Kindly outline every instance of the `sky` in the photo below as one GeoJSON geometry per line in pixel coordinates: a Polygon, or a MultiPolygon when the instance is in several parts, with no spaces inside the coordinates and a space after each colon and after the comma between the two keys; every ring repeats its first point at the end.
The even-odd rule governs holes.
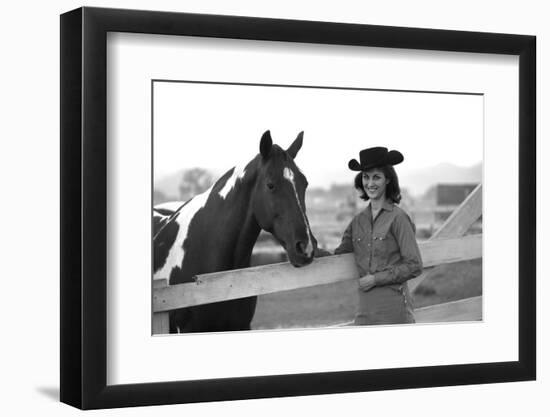
{"type": "Polygon", "coordinates": [[[270,130],[274,142],[287,149],[300,131],[304,131],[304,144],[296,159],[297,164],[307,177],[311,187],[328,187],[333,183],[349,182],[354,174],[346,167],[350,158],[358,158],[359,150],[374,146],[383,146],[401,151],[406,158],[398,170],[402,186],[406,186],[406,172],[445,163],[466,167],[482,162],[483,152],[483,97],[478,95],[438,94],[432,93],[255,86],[154,82],[154,173],[155,181],[184,168],[203,167],[219,175],[239,163],[247,162],[258,153],[260,138],[264,131],[270,130]]]}

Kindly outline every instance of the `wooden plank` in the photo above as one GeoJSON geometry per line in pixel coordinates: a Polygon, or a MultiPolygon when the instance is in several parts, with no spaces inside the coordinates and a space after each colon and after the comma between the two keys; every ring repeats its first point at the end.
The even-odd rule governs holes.
{"type": "Polygon", "coordinates": [[[452,238],[463,236],[471,226],[482,214],[482,184],[479,184],[467,197],[462,203],[451,215],[439,229],[432,235],[431,239],[452,238]]]}
{"type": "MultiPolygon", "coordinates": [[[[315,259],[311,265],[297,269],[288,263],[283,263],[257,267],[199,275],[195,282],[170,286],[155,290],[153,296],[153,311],[158,312],[171,310],[179,308],[275,292],[291,290],[359,278],[353,254],[346,254],[315,259]]],[[[481,257],[482,249],[482,235],[471,235],[457,239],[445,239],[424,242],[419,245],[424,265],[429,266],[455,262],[462,260],[473,259],[481,257]]]]}
{"type": "MultiPolygon", "coordinates": [[[[153,335],[160,334],[169,334],[169,312],[159,312],[152,315],[152,331],[153,335]]],[[[161,279],[159,280],[153,280],[153,291],[162,288],[168,288],[168,281],[165,279],[161,279]]]]}
{"type": "MultiPolygon", "coordinates": [[[[455,238],[463,236],[471,226],[482,214],[482,184],[479,184],[467,197],[462,203],[451,215],[441,227],[432,235],[431,240],[446,238],[455,238]]],[[[420,276],[408,281],[407,284],[411,292],[417,288],[427,276],[430,270],[425,270],[420,276]]]]}
{"type": "Polygon", "coordinates": [[[461,300],[419,308],[414,311],[416,323],[444,322],[461,321],[477,321],[482,320],[482,296],[478,296],[461,300]]]}
{"type": "Polygon", "coordinates": [[[482,234],[476,234],[458,238],[430,240],[425,242],[421,242],[419,245],[424,267],[430,267],[442,264],[458,262],[464,260],[476,259],[482,257],[482,234]]]}
{"type": "Polygon", "coordinates": [[[170,333],[169,330],[169,312],[159,312],[153,314],[152,331],[153,335],[166,334],[170,333]]]}

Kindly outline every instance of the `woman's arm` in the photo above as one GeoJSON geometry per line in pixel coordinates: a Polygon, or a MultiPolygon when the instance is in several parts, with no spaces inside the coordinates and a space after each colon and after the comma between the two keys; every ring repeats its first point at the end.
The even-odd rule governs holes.
{"type": "Polygon", "coordinates": [[[399,246],[401,257],[401,261],[388,267],[381,271],[374,274],[374,279],[377,286],[393,284],[401,284],[412,278],[416,277],[422,273],[422,261],[418,245],[416,239],[413,225],[408,216],[404,212],[395,218],[391,226],[391,230],[399,246]]]}
{"type": "Polygon", "coordinates": [[[345,253],[349,253],[353,252],[352,229],[352,225],[353,219],[346,228],[342,237],[340,245],[334,250],[334,254],[336,255],[345,253]]]}

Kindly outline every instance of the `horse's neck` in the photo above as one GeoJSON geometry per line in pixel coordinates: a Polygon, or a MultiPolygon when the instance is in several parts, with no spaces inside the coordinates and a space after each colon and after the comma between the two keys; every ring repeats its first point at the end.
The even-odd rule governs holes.
{"type": "Polygon", "coordinates": [[[253,194],[254,182],[254,174],[249,173],[246,182],[237,182],[229,194],[223,199],[219,208],[220,215],[218,221],[217,239],[224,239],[224,246],[233,252],[233,268],[244,267],[249,265],[252,250],[260,232],[260,227],[254,217],[251,205],[251,199],[253,194]]]}
{"type": "Polygon", "coordinates": [[[234,245],[234,267],[249,267],[252,251],[260,232],[260,228],[253,216],[251,210],[244,219],[240,226],[238,234],[236,237],[234,245]]]}

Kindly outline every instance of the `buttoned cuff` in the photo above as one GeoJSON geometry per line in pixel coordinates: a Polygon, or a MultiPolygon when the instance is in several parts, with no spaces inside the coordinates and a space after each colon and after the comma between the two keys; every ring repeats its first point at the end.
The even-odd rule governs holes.
{"type": "Polygon", "coordinates": [[[375,285],[380,286],[386,285],[393,282],[393,271],[390,269],[382,271],[378,272],[377,271],[374,275],[375,285]]]}

